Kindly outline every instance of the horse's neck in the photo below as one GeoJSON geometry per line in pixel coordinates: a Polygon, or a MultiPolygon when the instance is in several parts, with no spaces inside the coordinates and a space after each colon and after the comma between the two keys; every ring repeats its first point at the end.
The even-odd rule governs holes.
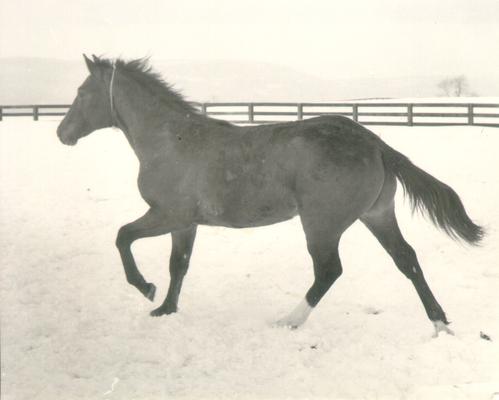
{"type": "Polygon", "coordinates": [[[158,101],[134,82],[129,81],[123,86],[116,85],[115,90],[114,104],[116,121],[119,127],[123,132],[140,161],[150,158],[150,153],[158,150],[158,148],[167,148],[166,142],[171,139],[177,132],[171,132],[168,126],[174,126],[178,129],[182,129],[182,125],[190,123],[187,114],[182,116],[179,110],[166,106],[158,101]]]}

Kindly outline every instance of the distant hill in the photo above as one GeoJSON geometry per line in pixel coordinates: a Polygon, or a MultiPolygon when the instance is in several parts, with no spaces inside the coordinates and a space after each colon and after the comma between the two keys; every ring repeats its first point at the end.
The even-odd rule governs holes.
{"type": "MultiPolygon", "coordinates": [[[[152,64],[164,77],[185,95],[187,99],[194,101],[288,101],[292,102],[321,101],[374,98],[431,97],[438,94],[437,83],[444,77],[411,77],[348,79],[324,79],[285,67],[271,64],[242,62],[213,62],[156,61],[152,64]]],[[[83,61],[78,59],[74,61],[36,58],[0,58],[0,104],[59,103],[71,103],[79,86],[87,74],[83,61]]],[[[475,79],[469,77],[471,88],[482,96],[499,95],[499,81],[491,80],[487,77],[475,79]]]]}

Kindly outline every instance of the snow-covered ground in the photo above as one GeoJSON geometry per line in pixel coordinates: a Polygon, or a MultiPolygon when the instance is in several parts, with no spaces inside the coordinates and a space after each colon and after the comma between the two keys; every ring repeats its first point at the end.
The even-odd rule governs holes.
{"type": "Polygon", "coordinates": [[[168,286],[169,237],[140,240],[133,248],[142,273],[159,287],[155,304],[151,304],[126,282],[114,242],[117,228],[141,215],[146,208],[135,186],[138,163],[121,133],[110,130],[95,133],[72,148],[61,145],[54,134],[58,121],[28,121],[8,119],[0,123],[0,252],[2,260],[0,285],[1,315],[1,399],[316,399],[491,399],[499,397],[499,212],[498,168],[499,128],[462,127],[414,128],[402,127],[375,127],[371,129],[430,173],[452,186],[461,196],[471,216],[489,232],[482,246],[474,249],[454,242],[419,216],[412,216],[407,203],[398,194],[398,217],[406,238],[415,248],[430,285],[452,322],[455,335],[432,338],[432,328],[414,290],[363,225],[357,223],[344,234],[340,248],[345,271],[303,327],[295,331],[272,327],[272,323],[300,302],[312,279],[312,269],[299,219],[255,230],[200,227],[189,273],[184,284],[178,315],[153,319],[147,313],[162,300],[168,286]],[[479,337],[483,331],[492,341],[479,337]]]}

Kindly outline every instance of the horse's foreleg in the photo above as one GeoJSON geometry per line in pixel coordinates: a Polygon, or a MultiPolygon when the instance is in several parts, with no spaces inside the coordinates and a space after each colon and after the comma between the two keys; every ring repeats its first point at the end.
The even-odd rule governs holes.
{"type": "Polygon", "coordinates": [[[167,295],[162,305],[151,312],[151,316],[159,316],[172,313],[177,311],[178,300],[181,289],[184,276],[187,272],[196,234],[197,227],[194,226],[185,230],[171,232],[172,240],[172,247],[170,259],[170,283],[167,295]]]}
{"type": "Polygon", "coordinates": [[[128,282],[139,290],[150,301],[154,300],[156,288],[154,284],[146,282],[136,265],[131,249],[131,244],[136,240],[142,238],[156,236],[168,233],[172,230],[165,219],[161,214],[153,209],[150,209],[145,215],[133,222],[125,225],[119,230],[116,241],[116,245],[120,253],[126,276],[128,282]]]}

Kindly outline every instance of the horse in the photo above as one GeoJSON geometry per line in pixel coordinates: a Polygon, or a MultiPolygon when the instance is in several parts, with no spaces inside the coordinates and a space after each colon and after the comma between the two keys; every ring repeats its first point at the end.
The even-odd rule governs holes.
{"type": "Polygon", "coordinates": [[[147,59],[125,60],[83,55],[89,75],[78,89],[77,96],[57,129],[57,135],[63,144],[74,145],[83,137],[101,128],[116,127],[122,131],[139,160],[138,188],[149,209],[142,217],[119,228],[116,242],[128,283],[134,286],[150,301],[154,301],[156,286],[146,281],[138,269],[130,245],[138,239],[171,233],[172,247],[169,263],[170,281],[166,297],[160,306],[149,313],[156,317],[176,312],[184,276],[187,272],[198,225],[222,226],[232,228],[256,227],[277,223],[299,215],[313,264],[314,280],[301,302],[285,317],[277,321],[277,325],[294,328],[303,324],[325,294],[343,272],[337,245],[343,232],[358,219],[365,224],[391,257],[398,268],[413,284],[429,319],[433,323],[436,336],[440,332],[452,333],[445,313],[428,286],[414,250],[405,240],[399,228],[394,209],[394,195],[399,181],[414,210],[420,211],[452,238],[476,245],[483,238],[484,230],[470,219],[457,193],[450,187],[416,166],[404,155],[392,148],[364,126],[346,117],[326,115],[299,121],[251,126],[239,126],[203,115],[153,69],[147,59]]]}

